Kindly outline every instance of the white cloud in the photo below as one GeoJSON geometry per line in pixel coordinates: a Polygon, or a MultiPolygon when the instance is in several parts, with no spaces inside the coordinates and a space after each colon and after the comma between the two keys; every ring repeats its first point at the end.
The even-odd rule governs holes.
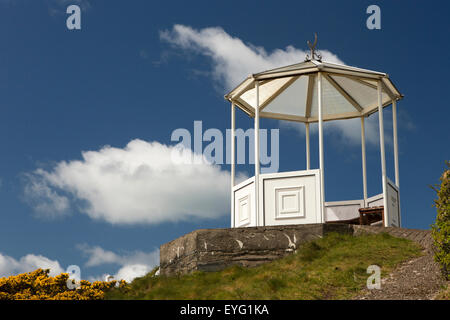
{"type": "MultiPolygon", "coordinates": [[[[246,77],[250,74],[286,65],[303,62],[307,52],[289,45],[284,49],[276,49],[269,53],[262,47],[248,43],[244,43],[241,39],[231,36],[219,27],[211,27],[197,30],[187,26],[177,24],[173,26],[172,30],[165,30],[160,32],[160,38],[176,47],[210,57],[212,61],[212,73],[216,81],[220,83],[224,83],[223,89],[229,90],[239,84],[246,77]]],[[[324,60],[337,63],[343,63],[336,55],[327,50],[319,50],[324,60]]]]}
{"type": "Polygon", "coordinates": [[[121,257],[111,251],[107,251],[98,246],[90,247],[86,245],[80,245],[79,248],[85,254],[89,256],[89,258],[85,265],[89,267],[90,266],[96,266],[104,264],[108,264],[112,263],[114,264],[118,263],[121,259],[121,257]]]}
{"type": "MultiPolygon", "coordinates": [[[[134,278],[143,276],[149,272],[153,268],[159,264],[159,250],[157,249],[148,253],[140,251],[126,252],[121,255],[104,249],[98,246],[89,246],[85,244],[78,247],[84,254],[88,256],[88,260],[85,265],[88,267],[98,266],[108,264],[120,265],[120,269],[112,277],[117,280],[124,280],[130,283],[134,278]]],[[[103,277],[92,278],[92,280],[104,280],[107,275],[101,276],[103,277]]]]}
{"type": "MultiPolygon", "coordinates": [[[[79,205],[79,210],[94,219],[106,221],[113,224],[133,224],[142,223],[153,224],[170,221],[188,220],[194,218],[216,218],[226,213],[229,209],[229,172],[220,170],[220,167],[203,162],[199,164],[185,164],[172,161],[172,152],[178,149],[174,146],[168,146],[155,142],[148,142],[137,139],[129,142],[124,149],[106,146],[97,151],[82,152],[82,160],[62,161],[48,171],[39,169],[26,176],[25,196],[37,212],[48,211],[50,215],[61,214],[67,210],[69,200],[68,196],[79,205]]],[[[193,155],[192,150],[186,149],[189,154],[193,155]]]]}
{"type": "MultiPolygon", "coordinates": [[[[143,276],[152,270],[155,266],[159,265],[159,250],[157,249],[149,253],[138,251],[126,252],[120,255],[111,251],[105,250],[98,246],[79,245],[79,249],[88,256],[88,260],[85,265],[87,267],[102,266],[100,265],[111,264],[118,265],[119,269],[112,277],[117,280],[124,280],[130,283],[134,278],[143,276]]],[[[42,255],[28,254],[18,259],[0,253],[0,277],[5,277],[33,271],[37,269],[50,269],[49,276],[55,276],[67,271],[60,266],[58,261],[50,259],[42,255]]],[[[107,275],[96,277],[89,277],[89,281],[104,281],[107,275]]]]}
{"type": "Polygon", "coordinates": [[[58,261],[50,259],[41,255],[37,255],[31,254],[26,255],[17,260],[11,257],[0,253],[0,277],[4,277],[17,274],[34,271],[39,268],[46,269],[50,269],[50,276],[55,276],[65,272],[61,267],[58,261]]]}
{"type": "Polygon", "coordinates": [[[114,279],[119,280],[124,280],[129,283],[130,282],[132,282],[135,278],[144,276],[145,275],[149,272],[150,272],[152,268],[147,265],[137,264],[133,264],[135,265],[127,265],[121,268],[113,277],[114,279]]]}
{"type": "Polygon", "coordinates": [[[99,246],[89,246],[85,244],[77,246],[83,253],[89,257],[85,265],[89,267],[102,265],[107,264],[115,264],[119,265],[134,264],[145,264],[153,266],[159,264],[159,250],[155,250],[149,253],[139,251],[127,252],[121,255],[118,254],[111,251],[105,250],[99,246]]]}
{"type": "MultiPolygon", "coordinates": [[[[67,197],[58,194],[53,190],[49,187],[45,180],[41,179],[39,174],[28,174],[24,176],[28,179],[24,189],[25,200],[29,203],[40,216],[51,217],[58,215],[62,213],[67,213],[70,205],[69,200],[67,197]]],[[[42,172],[39,169],[38,172],[42,172]]]]}

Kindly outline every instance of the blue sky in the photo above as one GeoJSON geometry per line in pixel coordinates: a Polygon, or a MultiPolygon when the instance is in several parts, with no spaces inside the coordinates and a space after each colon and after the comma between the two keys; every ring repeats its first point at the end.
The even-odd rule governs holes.
{"type": "MultiPolygon", "coordinates": [[[[80,265],[83,278],[96,278],[105,273],[124,275],[140,274],[157,261],[159,245],[198,228],[229,227],[228,166],[201,169],[187,174],[200,174],[204,179],[197,184],[181,178],[176,168],[165,166],[173,130],[184,127],[192,132],[194,120],[202,120],[204,129],[217,128],[224,132],[229,126],[229,105],[223,98],[235,78],[247,76],[249,67],[259,67],[253,56],[268,64],[287,64],[273,55],[274,50],[293,51],[301,62],[314,31],[319,34],[318,49],[332,53],[346,64],[388,73],[405,97],[398,103],[402,226],[410,228],[428,228],[436,216],[432,204],[435,196],[429,185],[436,183],[450,155],[448,125],[450,113],[446,96],[450,89],[447,73],[450,67],[448,34],[450,30],[448,2],[324,1],[310,5],[296,1],[184,2],[50,0],[44,1],[0,0],[0,144],[3,150],[0,162],[0,276],[26,271],[36,266],[49,265],[57,272],[73,264],[80,265]],[[81,30],[67,30],[65,8],[72,3],[82,5],[81,30]],[[372,3],[381,7],[381,30],[367,30],[365,10],[372,3]],[[235,50],[213,45],[234,39],[242,42],[235,50]]],[[[328,126],[325,136],[326,201],[359,199],[362,195],[359,131],[328,126]]],[[[280,172],[305,168],[303,133],[295,127],[264,119],[261,128],[280,128],[280,172]]],[[[369,196],[381,191],[379,150],[375,139],[367,146],[369,196]]],[[[394,178],[392,144],[387,142],[387,165],[389,178],[394,178]]],[[[238,111],[237,126],[245,129],[252,126],[252,121],[238,111]]],[[[317,166],[317,136],[312,135],[312,166],[317,166]]],[[[386,134],[391,134],[390,110],[385,110],[386,134]]],[[[245,165],[237,169],[252,174],[245,165]]]]}

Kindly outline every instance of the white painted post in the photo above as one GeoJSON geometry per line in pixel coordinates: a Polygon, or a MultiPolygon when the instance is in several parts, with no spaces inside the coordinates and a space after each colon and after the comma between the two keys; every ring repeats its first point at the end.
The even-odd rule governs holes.
{"type": "Polygon", "coordinates": [[[365,132],[365,121],[364,117],[361,117],[361,136],[362,164],[363,184],[363,191],[364,207],[368,206],[367,205],[367,181],[366,160],[366,153],[365,132]]]}
{"type": "Polygon", "coordinates": [[[381,160],[382,178],[383,198],[384,212],[384,216],[385,226],[388,227],[388,221],[387,210],[388,212],[387,203],[386,177],[386,168],[385,153],[384,132],[383,117],[382,94],[382,85],[381,80],[378,80],[377,85],[378,104],[379,122],[380,147],[381,160]]]}
{"type": "Polygon", "coordinates": [[[305,125],[306,146],[306,169],[309,170],[310,170],[310,130],[309,123],[306,122],[305,125]]]}
{"type": "MultiPolygon", "coordinates": [[[[398,145],[397,124],[397,109],[396,100],[392,100],[393,116],[393,132],[394,148],[394,152],[395,174],[395,183],[398,189],[399,187],[400,189],[399,180],[399,170],[398,149],[398,145]]],[[[399,227],[403,226],[402,225],[401,213],[400,204],[400,194],[399,192],[398,199],[399,221],[399,227]]]]}
{"type": "Polygon", "coordinates": [[[325,191],[324,188],[324,166],[323,143],[323,119],[322,96],[322,75],[320,71],[318,74],[318,117],[319,139],[319,167],[321,183],[320,188],[321,192],[320,196],[321,202],[321,206],[320,210],[321,214],[321,221],[325,223],[324,214],[325,191]]]}
{"type": "Polygon", "coordinates": [[[259,177],[260,169],[259,146],[259,91],[259,83],[257,80],[255,84],[256,94],[255,120],[254,126],[255,132],[254,131],[255,137],[255,156],[254,154],[255,160],[255,200],[254,198],[255,204],[255,225],[259,227],[259,177]]]}
{"type": "Polygon", "coordinates": [[[399,188],[399,172],[398,151],[398,146],[397,125],[397,109],[396,102],[394,99],[392,102],[393,122],[393,133],[394,149],[394,153],[395,173],[395,183],[398,188],[399,188]]]}
{"type": "Polygon", "coordinates": [[[235,183],[235,107],[234,102],[232,102],[231,107],[231,130],[230,134],[231,144],[231,194],[231,227],[235,227],[235,224],[234,220],[235,216],[234,207],[235,209],[234,200],[234,194],[233,190],[235,183]]]}

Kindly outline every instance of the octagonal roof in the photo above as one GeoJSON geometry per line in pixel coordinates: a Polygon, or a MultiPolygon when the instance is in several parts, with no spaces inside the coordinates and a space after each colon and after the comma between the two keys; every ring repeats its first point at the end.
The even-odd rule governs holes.
{"type": "Polygon", "coordinates": [[[322,73],[322,95],[323,121],[353,118],[369,115],[377,111],[377,82],[381,80],[382,88],[382,102],[384,107],[391,104],[392,100],[398,100],[403,97],[386,73],[379,72],[333,63],[312,59],[304,62],[270,70],[251,75],[224,97],[232,102],[250,116],[254,118],[256,103],[256,94],[255,83],[259,81],[259,103],[260,117],[303,122],[318,122],[318,107],[317,86],[318,72],[322,73]]]}

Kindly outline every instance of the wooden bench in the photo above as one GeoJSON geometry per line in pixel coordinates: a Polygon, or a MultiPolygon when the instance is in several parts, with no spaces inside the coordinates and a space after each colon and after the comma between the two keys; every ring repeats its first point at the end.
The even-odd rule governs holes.
{"type": "Polygon", "coordinates": [[[359,225],[360,223],[360,218],[358,217],[356,218],[345,220],[327,221],[325,222],[328,224],[346,224],[359,225]]]}
{"type": "Polygon", "coordinates": [[[359,211],[360,216],[359,219],[359,224],[362,225],[370,225],[376,222],[381,221],[382,221],[382,225],[384,226],[384,207],[382,206],[378,206],[374,207],[360,208],[359,211]]]}

